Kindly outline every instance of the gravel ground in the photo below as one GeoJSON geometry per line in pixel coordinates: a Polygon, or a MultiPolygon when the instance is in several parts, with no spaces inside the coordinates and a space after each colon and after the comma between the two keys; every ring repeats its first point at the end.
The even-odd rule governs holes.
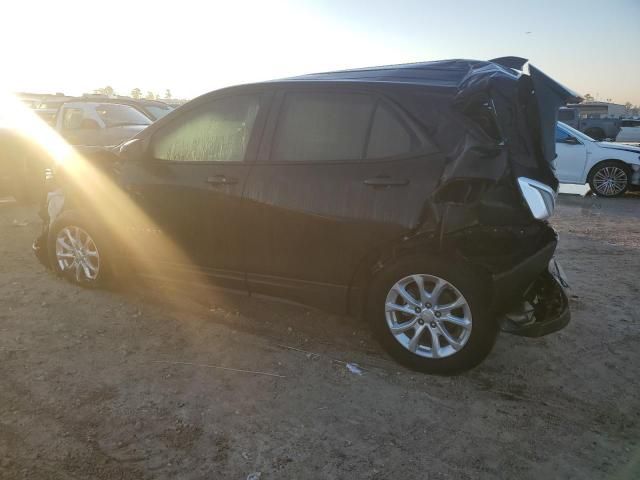
{"type": "Polygon", "coordinates": [[[33,209],[0,201],[0,479],[243,479],[259,471],[261,480],[287,478],[437,479],[516,478],[640,478],[640,352],[640,281],[640,197],[610,200],[563,196],[553,222],[562,236],[558,256],[572,284],[572,323],[563,331],[540,340],[501,335],[490,358],[473,371],[454,377],[425,376],[401,368],[380,351],[364,323],[284,303],[206,290],[185,296],[180,303],[166,301],[174,292],[131,286],[119,291],[84,290],[56,278],[37,263],[29,248],[40,226],[33,209]],[[360,364],[362,376],[348,371],[345,361],[360,364]]]}

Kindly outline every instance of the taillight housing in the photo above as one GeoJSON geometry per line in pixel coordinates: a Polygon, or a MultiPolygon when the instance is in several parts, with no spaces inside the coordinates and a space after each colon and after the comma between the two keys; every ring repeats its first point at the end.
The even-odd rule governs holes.
{"type": "Polygon", "coordinates": [[[539,220],[547,220],[554,212],[557,194],[550,186],[535,180],[525,177],[518,177],[518,184],[523,197],[529,208],[533,217],[539,220]]]}

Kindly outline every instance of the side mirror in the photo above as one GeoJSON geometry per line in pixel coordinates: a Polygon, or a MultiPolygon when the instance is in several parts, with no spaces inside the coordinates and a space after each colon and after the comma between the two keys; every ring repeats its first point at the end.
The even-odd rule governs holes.
{"type": "Polygon", "coordinates": [[[572,145],[578,145],[581,143],[574,137],[570,136],[563,140],[563,144],[564,143],[572,145]]]}
{"type": "Polygon", "coordinates": [[[139,138],[135,138],[125,142],[120,146],[119,151],[119,157],[127,161],[141,161],[144,157],[144,152],[143,143],[139,138]]]}
{"type": "Polygon", "coordinates": [[[90,119],[86,118],[88,119],[82,119],[79,126],[79,129],[92,130],[99,130],[100,126],[97,121],[93,120],[95,119],[90,119]]]}

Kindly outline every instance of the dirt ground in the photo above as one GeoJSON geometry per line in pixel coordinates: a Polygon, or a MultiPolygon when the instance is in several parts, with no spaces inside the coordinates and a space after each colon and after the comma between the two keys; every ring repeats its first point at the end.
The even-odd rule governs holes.
{"type": "Polygon", "coordinates": [[[517,478],[640,479],[640,280],[640,196],[609,200],[563,195],[553,222],[562,236],[558,256],[572,284],[572,322],[565,330],[542,339],[527,339],[501,334],[490,358],[473,371],[454,377],[423,376],[399,367],[381,351],[362,322],[278,302],[210,291],[185,298],[180,308],[167,306],[166,292],[130,287],[122,291],[85,290],[56,278],[37,263],[29,248],[40,226],[34,209],[0,202],[0,479],[244,479],[254,472],[254,478],[435,479],[517,478]],[[363,370],[362,376],[350,372],[344,362],[356,362],[363,370]],[[269,373],[275,376],[220,369],[212,366],[269,373]]]}

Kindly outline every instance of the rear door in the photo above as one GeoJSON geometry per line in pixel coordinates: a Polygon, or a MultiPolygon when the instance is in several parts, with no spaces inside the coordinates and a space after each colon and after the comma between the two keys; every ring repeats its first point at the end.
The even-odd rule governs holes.
{"type": "Polygon", "coordinates": [[[153,222],[152,226],[139,225],[140,237],[150,238],[148,254],[154,257],[152,265],[160,265],[171,270],[194,271],[206,274],[225,287],[245,289],[240,227],[240,203],[250,161],[255,156],[256,146],[255,133],[261,123],[266,99],[264,94],[257,92],[218,97],[178,115],[153,133],[148,146],[148,158],[142,162],[125,165],[127,186],[153,222]],[[172,248],[168,251],[161,242],[153,242],[154,235],[161,235],[163,240],[168,240],[172,248]]]}
{"type": "Polygon", "coordinates": [[[336,311],[344,311],[348,287],[357,268],[374,249],[383,247],[417,226],[427,196],[434,190],[443,167],[443,159],[399,108],[373,92],[323,87],[297,87],[280,92],[268,125],[258,161],[252,170],[245,189],[246,243],[246,261],[249,287],[252,292],[286,296],[295,300],[336,311]]]}

